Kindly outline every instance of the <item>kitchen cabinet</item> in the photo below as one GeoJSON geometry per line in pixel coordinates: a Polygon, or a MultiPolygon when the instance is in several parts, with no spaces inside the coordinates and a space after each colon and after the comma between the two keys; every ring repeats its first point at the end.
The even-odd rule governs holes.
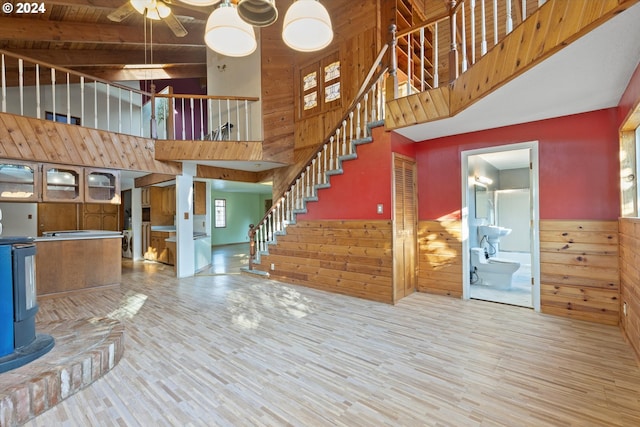
{"type": "Polygon", "coordinates": [[[101,204],[84,204],[82,208],[83,214],[83,229],[88,230],[98,230],[119,231],[119,214],[117,205],[101,204]]]}
{"type": "Polygon", "coordinates": [[[145,254],[145,259],[156,261],[171,265],[174,265],[175,261],[175,254],[167,247],[167,243],[165,240],[170,237],[171,233],[170,232],[156,231],[151,231],[150,244],[148,249],[145,254]]]}
{"type": "Polygon", "coordinates": [[[41,236],[43,232],[48,231],[73,230],[79,230],[78,205],[73,203],[37,203],[38,236],[41,236]]]}
{"type": "Polygon", "coordinates": [[[81,184],[83,176],[83,168],[71,166],[62,165],[44,164],[42,168],[43,182],[42,200],[46,202],[83,202],[83,187],[81,184]]]}
{"type": "Polygon", "coordinates": [[[194,184],[194,192],[193,215],[206,215],[207,208],[206,203],[206,182],[195,181],[194,184]]]}
{"type": "Polygon", "coordinates": [[[37,202],[40,198],[40,172],[38,164],[28,162],[4,161],[0,163],[0,201],[37,202]]]}
{"type": "Polygon", "coordinates": [[[120,204],[120,172],[116,170],[88,168],[85,171],[85,201],[88,203],[101,203],[120,204]]]}
{"type": "Polygon", "coordinates": [[[150,220],[153,225],[174,225],[175,202],[173,210],[169,210],[169,203],[167,200],[168,194],[166,189],[167,187],[152,186],[150,190],[150,220]]]}
{"type": "Polygon", "coordinates": [[[164,215],[173,216],[176,212],[176,186],[169,186],[167,187],[163,187],[162,194],[162,201],[161,208],[164,215]]]}
{"type": "Polygon", "coordinates": [[[151,194],[150,187],[146,186],[148,187],[142,187],[141,190],[141,206],[144,207],[150,207],[151,205],[151,194]]]}

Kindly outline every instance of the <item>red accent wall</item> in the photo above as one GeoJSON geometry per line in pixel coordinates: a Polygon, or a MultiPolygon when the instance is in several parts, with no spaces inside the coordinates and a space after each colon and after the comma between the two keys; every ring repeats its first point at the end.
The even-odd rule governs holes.
{"type": "Polygon", "coordinates": [[[461,152],[466,150],[539,140],[540,219],[618,219],[619,212],[618,109],[613,108],[598,111],[470,133],[428,140],[417,144],[419,219],[424,220],[438,219],[446,216],[460,218],[461,200],[461,152]]]}
{"type": "Polygon", "coordinates": [[[354,161],[346,161],[342,163],[344,173],[340,175],[334,175],[330,177],[331,188],[318,190],[319,202],[307,202],[307,213],[296,216],[300,220],[391,220],[392,182],[392,161],[391,152],[395,151],[413,157],[415,144],[400,135],[385,132],[382,127],[373,128],[373,142],[357,146],[358,159],[354,161]],[[377,204],[384,204],[383,214],[377,214],[377,204]]]}
{"type": "Polygon", "coordinates": [[[639,64],[631,78],[620,101],[619,106],[619,119],[621,124],[625,119],[630,111],[636,104],[640,99],[640,64],[639,64]]]}

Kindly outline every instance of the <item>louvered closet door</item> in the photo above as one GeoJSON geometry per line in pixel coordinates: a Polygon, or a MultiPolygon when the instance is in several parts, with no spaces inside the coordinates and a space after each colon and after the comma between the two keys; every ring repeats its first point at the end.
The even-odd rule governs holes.
{"type": "Polygon", "coordinates": [[[414,160],[394,153],[394,204],[393,208],[394,220],[394,302],[415,291],[416,283],[417,221],[416,186],[415,182],[416,174],[416,166],[414,160]]]}

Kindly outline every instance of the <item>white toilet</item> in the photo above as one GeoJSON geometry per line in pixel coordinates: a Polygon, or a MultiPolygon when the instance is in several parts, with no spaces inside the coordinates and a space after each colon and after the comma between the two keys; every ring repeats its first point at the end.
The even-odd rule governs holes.
{"type": "Polygon", "coordinates": [[[483,248],[471,248],[471,264],[477,275],[480,283],[498,289],[509,289],[511,286],[513,274],[520,268],[520,262],[497,258],[492,258],[486,259],[483,248]]]}

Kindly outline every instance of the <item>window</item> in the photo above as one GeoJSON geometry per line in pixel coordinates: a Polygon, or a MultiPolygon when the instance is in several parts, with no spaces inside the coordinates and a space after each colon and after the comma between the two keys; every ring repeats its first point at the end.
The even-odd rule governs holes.
{"type": "Polygon", "coordinates": [[[68,122],[68,118],[66,114],[62,114],[56,113],[55,116],[55,120],[53,118],[53,113],[46,110],[45,115],[45,119],[48,120],[54,120],[54,121],[62,123],[66,123],[76,125],[80,125],[81,123],[80,118],[78,117],[70,116],[68,122]]]}
{"type": "Polygon", "coordinates": [[[214,218],[215,228],[222,228],[226,227],[226,199],[214,199],[214,218]]]}
{"type": "Polygon", "coordinates": [[[299,72],[300,83],[298,91],[300,98],[300,117],[303,118],[326,112],[340,106],[341,95],[340,68],[340,62],[338,58],[338,53],[333,53],[320,60],[310,64],[300,69],[299,72]]]}

